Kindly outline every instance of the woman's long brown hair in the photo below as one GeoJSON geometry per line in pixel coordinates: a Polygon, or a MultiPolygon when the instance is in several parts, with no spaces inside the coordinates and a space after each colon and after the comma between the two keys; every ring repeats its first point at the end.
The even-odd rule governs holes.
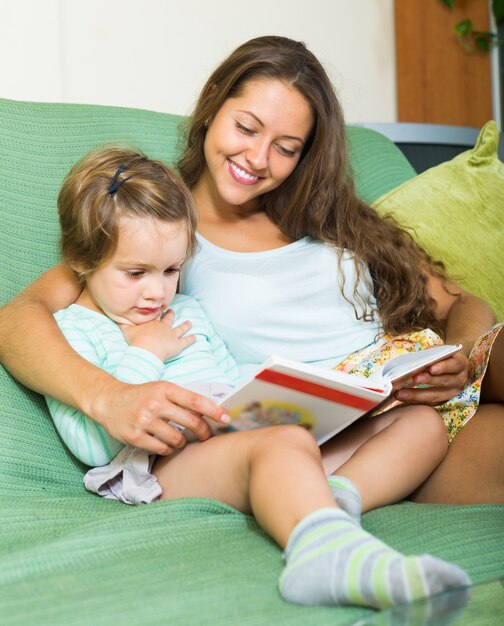
{"type": "Polygon", "coordinates": [[[447,279],[443,265],[430,258],[391,216],[383,217],[356,196],[353,179],[348,157],[344,117],[333,87],[322,65],[303,43],[276,36],[265,36],[250,40],[235,50],[212,74],[205,85],[186,129],[187,146],[178,164],[182,178],[191,189],[196,184],[205,169],[204,147],[206,126],[228,98],[238,96],[248,80],[262,78],[284,81],[297,89],[310,104],[314,119],[314,126],[301,158],[293,173],[281,186],[260,198],[260,206],[285,235],[295,240],[308,236],[336,246],[340,259],[345,248],[353,253],[357,271],[352,302],[357,317],[366,321],[373,319],[376,313],[371,302],[364,302],[357,292],[358,282],[366,277],[363,268],[367,266],[372,280],[372,290],[384,331],[393,335],[428,327],[442,333],[442,322],[436,318],[435,303],[427,291],[427,272],[447,279]]]}

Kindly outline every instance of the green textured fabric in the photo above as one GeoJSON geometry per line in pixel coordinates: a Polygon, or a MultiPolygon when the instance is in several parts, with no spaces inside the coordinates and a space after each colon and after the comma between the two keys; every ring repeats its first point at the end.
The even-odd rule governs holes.
{"type": "Polygon", "coordinates": [[[435,258],[444,262],[451,275],[470,291],[486,300],[495,310],[500,320],[504,320],[504,167],[497,154],[499,135],[495,122],[491,121],[482,128],[475,147],[459,155],[450,161],[432,168],[386,194],[373,205],[381,214],[392,214],[405,226],[409,227],[420,244],[435,258]]]}
{"type": "Polygon", "coordinates": [[[56,208],[57,195],[63,179],[73,164],[88,151],[98,146],[109,144],[127,145],[138,148],[152,158],[157,158],[171,164],[175,161],[180,147],[178,130],[183,117],[134,109],[74,104],[32,103],[0,99],[0,208],[3,226],[0,230],[0,247],[7,258],[6,281],[0,292],[0,304],[9,299],[46,269],[58,261],[57,243],[59,232],[56,208]]]}
{"type": "Polygon", "coordinates": [[[416,172],[412,166],[397,146],[389,139],[374,130],[355,126],[347,126],[350,159],[355,181],[357,194],[367,203],[371,203],[398,186],[416,177],[416,172]]]}
{"type": "MultiPolygon", "coordinates": [[[[132,626],[140,623],[186,625],[218,624],[222,625],[251,624],[336,625],[351,624],[372,612],[357,608],[304,608],[283,602],[277,592],[277,582],[282,566],[280,551],[258,528],[253,520],[225,506],[209,500],[183,500],[134,508],[111,502],[83,497],[37,497],[21,493],[17,498],[1,499],[0,580],[0,611],[2,624],[45,625],[109,625],[114,622],[132,626]]],[[[503,575],[504,550],[502,536],[504,521],[502,507],[465,507],[413,505],[405,504],[390,507],[364,515],[364,527],[408,554],[426,551],[465,567],[475,583],[503,575]]]]}
{"type": "MultiPolygon", "coordinates": [[[[254,520],[211,500],[185,500],[134,507],[100,499],[86,492],[81,484],[84,467],[69,456],[60,441],[41,397],[18,384],[0,366],[0,621],[3,626],[109,625],[116,623],[126,626],[169,624],[175,626],[286,624],[344,626],[373,613],[359,608],[306,608],[282,602],[276,587],[282,564],[280,550],[258,528],[254,520]]],[[[87,150],[102,143],[119,141],[137,146],[151,156],[173,162],[176,154],[178,117],[144,111],[82,105],[36,104],[0,100],[0,298],[5,301],[56,260],[57,223],[55,204],[60,182],[71,164],[87,150]]],[[[475,583],[504,575],[504,506],[460,507],[400,504],[364,515],[363,526],[392,545],[408,553],[429,552],[465,567],[475,583]]],[[[352,147],[362,176],[366,170],[366,156],[375,158],[380,151],[360,128],[352,147]]]]}

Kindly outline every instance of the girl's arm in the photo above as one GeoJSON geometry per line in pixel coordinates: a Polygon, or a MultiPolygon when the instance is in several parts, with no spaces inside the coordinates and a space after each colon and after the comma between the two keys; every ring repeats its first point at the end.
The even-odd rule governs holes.
{"type": "MultiPolygon", "coordinates": [[[[66,309],[59,313],[57,322],[66,340],[76,352],[90,363],[111,374],[116,378],[126,383],[137,384],[161,380],[164,369],[164,363],[149,351],[133,346],[124,347],[124,340],[114,339],[115,323],[105,318],[97,325],[96,318],[89,319],[83,312],[66,309]],[[119,353],[120,357],[117,364],[113,355],[108,353],[109,350],[115,354],[119,353]]],[[[87,465],[94,467],[108,464],[123,447],[122,443],[111,437],[99,424],[77,409],[46,395],[47,404],[55,425],[63,441],[75,457],[87,465]]]]}
{"type": "Polygon", "coordinates": [[[201,441],[210,437],[210,429],[202,414],[219,422],[225,411],[206,398],[166,382],[156,382],[139,385],[126,384],[88,362],[74,351],[63,336],[53,317],[53,312],[70,305],[80,295],[80,287],[69,268],[61,265],[51,269],[0,310],[0,359],[13,376],[32,389],[78,409],[102,425],[113,438],[158,454],[169,454],[173,448],[185,446],[185,437],[167,425],[166,420],[172,420],[191,430],[201,441]]]}
{"type": "Polygon", "coordinates": [[[468,356],[476,340],[490,328],[497,321],[494,312],[484,301],[469,293],[453,283],[447,284],[438,277],[430,276],[429,281],[429,292],[436,302],[438,319],[445,321],[445,342],[451,344],[462,344],[462,350],[453,356],[431,366],[428,370],[417,375],[414,379],[414,384],[427,384],[430,388],[422,389],[402,389],[396,394],[397,399],[410,403],[438,404],[455,396],[462,391],[469,377],[468,356]]]}

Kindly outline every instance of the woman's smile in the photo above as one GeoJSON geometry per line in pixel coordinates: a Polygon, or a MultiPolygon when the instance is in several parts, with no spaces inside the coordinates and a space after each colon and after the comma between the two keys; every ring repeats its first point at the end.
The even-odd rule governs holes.
{"type": "Polygon", "coordinates": [[[241,184],[249,185],[253,185],[263,178],[257,175],[254,175],[248,171],[240,167],[230,159],[228,157],[227,161],[229,168],[230,173],[234,180],[241,184]]]}

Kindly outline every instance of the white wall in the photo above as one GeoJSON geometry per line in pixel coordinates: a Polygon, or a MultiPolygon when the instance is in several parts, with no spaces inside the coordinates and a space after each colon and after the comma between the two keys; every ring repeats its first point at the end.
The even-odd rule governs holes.
{"type": "Polygon", "coordinates": [[[137,107],[183,114],[189,113],[200,89],[212,69],[235,47],[251,37],[267,34],[280,34],[303,40],[324,64],[340,95],[348,121],[396,122],[396,96],[393,15],[393,0],[256,0],[252,4],[229,0],[0,0],[0,97],[25,100],[79,102],[137,107]]]}

